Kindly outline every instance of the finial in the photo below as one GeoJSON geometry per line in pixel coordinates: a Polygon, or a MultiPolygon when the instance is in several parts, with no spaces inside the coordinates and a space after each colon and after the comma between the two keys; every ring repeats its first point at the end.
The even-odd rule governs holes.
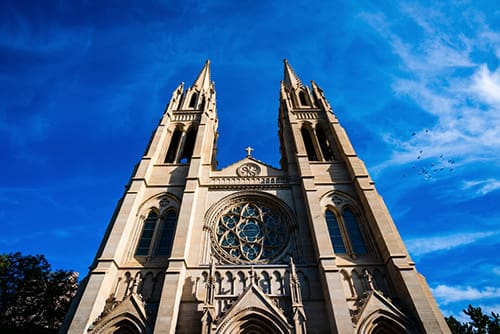
{"type": "Polygon", "coordinates": [[[251,157],[251,153],[254,149],[252,147],[248,146],[249,147],[245,148],[245,150],[247,153],[247,157],[251,157]]]}

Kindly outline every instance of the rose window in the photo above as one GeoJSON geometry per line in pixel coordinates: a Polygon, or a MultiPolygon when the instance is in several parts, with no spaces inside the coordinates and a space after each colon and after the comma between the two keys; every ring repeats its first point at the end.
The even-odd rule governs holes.
{"type": "Polygon", "coordinates": [[[281,254],[288,243],[288,235],[286,225],[281,216],[276,211],[265,205],[258,203],[247,201],[242,201],[233,205],[227,209],[219,216],[212,232],[212,237],[216,249],[220,254],[231,262],[242,263],[266,263],[281,254]]]}

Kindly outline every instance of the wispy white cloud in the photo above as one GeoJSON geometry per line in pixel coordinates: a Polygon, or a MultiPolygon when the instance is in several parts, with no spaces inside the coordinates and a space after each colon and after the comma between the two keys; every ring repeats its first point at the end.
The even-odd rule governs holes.
{"type": "Polygon", "coordinates": [[[393,52],[400,61],[401,74],[392,77],[392,88],[401,99],[410,98],[425,112],[433,116],[436,120],[425,129],[414,129],[415,135],[410,138],[401,137],[400,133],[388,134],[384,137],[393,150],[392,156],[374,169],[379,171],[388,166],[403,165],[415,161],[415,153],[422,149],[428,158],[435,159],[443,154],[460,159],[462,164],[469,164],[478,160],[497,162],[500,148],[500,67],[491,69],[485,64],[485,58],[498,59],[498,44],[500,33],[492,31],[479,15],[463,18],[461,24],[467,27],[457,32],[454,18],[447,16],[437,8],[425,8],[417,5],[403,4],[400,9],[400,14],[406,16],[420,34],[411,34],[411,40],[399,25],[401,22],[400,17],[394,19],[386,14],[378,13],[363,14],[362,18],[387,41],[393,52]],[[413,39],[418,36],[418,43],[413,39]]]}
{"type": "Polygon", "coordinates": [[[454,302],[466,300],[473,300],[495,298],[500,298],[500,287],[486,287],[479,289],[469,286],[457,286],[439,285],[432,289],[434,295],[441,304],[445,305],[454,302]]]}
{"type": "Polygon", "coordinates": [[[465,190],[470,190],[474,191],[474,193],[481,195],[485,195],[500,188],[500,180],[489,178],[490,179],[481,180],[465,181],[464,180],[462,189],[465,190]]]}
{"type": "Polygon", "coordinates": [[[415,256],[420,256],[440,251],[445,251],[466,245],[471,244],[483,239],[500,234],[496,231],[489,232],[458,233],[449,235],[429,237],[414,238],[407,240],[407,246],[411,254],[415,256]]]}
{"type": "Polygon", "coordinates": [[[496,106],[496,107],[500,107],[500,68],[497,68],[495,71],[491,72],[486,64],[482,64],[479,68],[474,74],[472,78],[472,83],[471,88],[473,92],[474,92],[486,102],[496,106]]]}

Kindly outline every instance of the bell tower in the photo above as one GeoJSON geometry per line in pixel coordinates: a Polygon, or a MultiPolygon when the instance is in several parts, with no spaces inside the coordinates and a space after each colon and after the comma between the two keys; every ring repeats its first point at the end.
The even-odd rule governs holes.
{"type": "MultiPolygon", "coordinates": [[[[386,311],[387,324],[382,321],[377,325],[366,326],[397,332],[449,333],[448,328],[424,279],[416,270],[381,196],[377,192],[363,162],[356,154],[345,131],[334,114],[320,87],[312,80],[312,91],[302,83],[288,62],[284,59],[284,79],[281,83],[280,95],[279,130],[282,154],[282,168],[287,169],[290,177],[299,180],[293,191],[304,200],[306,221],[310,231],[331,327],[339,333],[353,333],[353,325],[358,328],[358,333],[372,333],[368,331],[360,331],[367,322],[367,305],[379,303],[389,305],[386,311]],[[400,312],[401,307],[407,311],[406,315],[400,312]],[[394,326],[393,331],[386,329],[394,326]]],[[[383,314],[385,310],[379,310],[371,314],[383,314]]]]}
{"type": "Polygon", "coordinates": [[[282,166],[278,168],[254,158],[250,146],[241,159],[221,169],[216,167],[217,118],[214,83],[210,81],[210,64],[208,60],[194,82],[187,90],[182,83],[176,88],[143,156],[135,168],[124,195],[118,204],[89,273],[84,280],[60,333],[88,334],[259,333],[350,333],[354,334],[401,333],[450,333],[424,278],[416,270],[382,199],[319,86],[312,81],[311,88],[303,83],[285,59],[283,80],[280,86],[278,124],[282,166]]]}

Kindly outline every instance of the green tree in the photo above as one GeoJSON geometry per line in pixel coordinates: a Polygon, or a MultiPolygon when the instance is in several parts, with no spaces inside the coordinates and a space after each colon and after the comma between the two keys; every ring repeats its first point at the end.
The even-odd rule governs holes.
{"type": "Polygon", "coordinates": [[[500,334],[500,318],[499,314],[492,312],[490,316],[484,314],[480,307],[474,307],[470,304],[467,309],[462,311],[470,318],[469,322],[460,323],[457,319],[451,316],[445,318],[452,333],[455,334],[500,334]]]}
{"type": "Polygon", "coordinates": [[[76,294],[78,273],[62,270],[52,271],[50,265],[43,255],[24,255],[20,253],[0,254],[0,327],[3,333],[56,333],[61,325],[72,298],[76,294]]]}

